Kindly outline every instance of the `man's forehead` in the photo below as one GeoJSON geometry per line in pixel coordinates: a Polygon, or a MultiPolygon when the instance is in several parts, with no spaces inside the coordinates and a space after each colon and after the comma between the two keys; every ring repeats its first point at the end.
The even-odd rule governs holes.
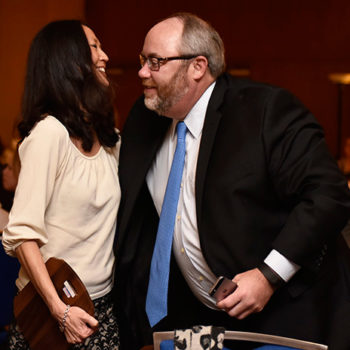
{"type": "Polygon", "coordinates": [[[178,51],[179,44],[181,38],[183,25],[181,21],[175,18],[170,18],[159,23],[152,27],[146,36],[144,44],[144,51],[149,51],[144,53],[150,54],[157,53],[161,54],[174,53],[178,51]]]}
{"type": "Polygon", "coordinates": [[[158,29],[162,31],[164,30],[168,30],[181,31],[183,26],[183,22],[180,19],[173,17],[164,20],[154,25],[151,29],[152,30],[156,30],[158,29]]]}

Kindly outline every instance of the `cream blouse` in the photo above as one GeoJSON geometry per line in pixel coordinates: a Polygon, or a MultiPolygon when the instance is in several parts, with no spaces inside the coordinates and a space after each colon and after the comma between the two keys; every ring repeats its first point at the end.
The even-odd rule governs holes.
{"type": "MultiPolygon", "coordinates": [[[[48,116],[34,127],[29,136],[24,139],[19,149],[21,168],[13,206],[10,213],[9,222],[3,233],[3,245],[9,255],[15,256],[15,249],[26,240],[36,240],[45,262],[50,256],[64,259],[75,271],[84,283],[92,299],[96,299],[108,293],[112,288],[114,259],[113,246],[116,224],[116,218],[121,196],[118,175],[118,164],[120,141],[112,148],[101,147],[96,155],[89,157],[81,153],[72,142],[65,127],[54,116],[48,116]]],[[[21,268],[16,284],[21,290],[29,280],[25,271],[21,268]]]]}

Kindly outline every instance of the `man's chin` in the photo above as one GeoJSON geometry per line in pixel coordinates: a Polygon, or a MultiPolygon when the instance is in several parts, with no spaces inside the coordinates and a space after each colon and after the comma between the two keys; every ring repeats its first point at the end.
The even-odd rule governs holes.
{"type": "Polygon", "coordinates": [[[155,112],[160,115],[161,114],[158,107],[158,101],[154,98],[150,98],[146,96],[145,95],[144,102],[146,107],[150,110],[155,112]]]}

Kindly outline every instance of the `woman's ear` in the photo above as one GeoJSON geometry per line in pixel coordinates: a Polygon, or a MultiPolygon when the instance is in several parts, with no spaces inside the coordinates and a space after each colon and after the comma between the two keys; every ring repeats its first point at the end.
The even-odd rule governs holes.
{"type": "Polygon", "coordinates": [[[192,69],[193,78],[197,80],[197,79],[201,79],[205,74],[207,70],[208,66],[208,61],[206,57],[204,56],[197,56],[193,61],[191,65],[192,69]]]}

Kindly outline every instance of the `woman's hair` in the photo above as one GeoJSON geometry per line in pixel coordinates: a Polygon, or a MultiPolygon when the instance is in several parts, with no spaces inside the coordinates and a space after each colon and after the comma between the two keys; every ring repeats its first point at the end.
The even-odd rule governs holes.
{"type": "Polygon", "coordinates": [[[76,20],[64,20],[49,23],[37,34],[31,45],[28,58],[27,69],[22,105],[22,119],[18,128],[22,139],[28,135],[35,124],[49,114],[57,118],[67,129],[70,136],[81,140],[83,149],[88,152],[92,147],[95,133],[102,146],[113,147],[119,138],[114,128],[113,97],[113,91],[110,83],[107,87],[99,81],[93,66],[90,47],[80,21],[76,20]]]}
{"type": "Polygon", "coordinates": [[[223,42],[219,34],[211,25],[194,14],[183,12],[178,12],[166,18],[178,18],[183,24],[183,28],[182,39],[179,50],[181,55],[204,55],[207,59],[210,72],[213,77],[216,78],[225,71],[225,51],[223,42]]]}

